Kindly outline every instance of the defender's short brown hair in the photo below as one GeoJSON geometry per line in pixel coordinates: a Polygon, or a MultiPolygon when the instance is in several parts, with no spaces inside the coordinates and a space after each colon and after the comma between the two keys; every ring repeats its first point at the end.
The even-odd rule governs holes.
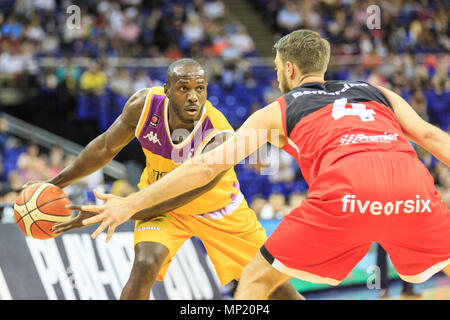
{"type": "Polygon", "coordinates": [[[282,61],[290,61],[296,65],[303,74],[314,73],[323,73],[326,71],[330,58],[330,45],[328,41],[320,36],[320,34],[314,31],[306,29],[301,29],[292,32],[278,40],[273,47],[278,53],[282,61]]]}

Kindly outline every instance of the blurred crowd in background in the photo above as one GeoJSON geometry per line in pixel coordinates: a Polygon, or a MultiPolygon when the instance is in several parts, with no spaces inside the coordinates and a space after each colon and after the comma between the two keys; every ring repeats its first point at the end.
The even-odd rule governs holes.
{"type": "MultiPolygon", "coordinates": [[[[165,58],[171,61],[184,57],[196,57],[205,67],[209,75],[208,99],[223,112],[233,127],[237,128],[251,113],[280,96],[272,65],[254,66],[251,59],[259,56],[255,44],[243,21],[238,21],[228,9],[225,0],[125,0],[105,1],[83,0],[3,0],[0,9],[0,88],[20,88],[27,101],[21,104],[21,113],[16,106],[5,109],[31,122],[69,138],[77,129],[77,136],[93,137],[106,129],[120,112],[127,98],[138,89],[164,84],[166,67],[150,66],[145,67],[116,65],[117,58],[165,58]],[[67,8],[74,3],[81,9],[79,28],[68,28],[67,8]],[[47,59],[55,59],[56,64],[46,64],[47,59]],[[82,58],[91,58],[87,64],[82,58]]],[[[274,41],[284,34],[299,28],[309,28],[319,32],[331,42],[332,57],[326,79],[363,80],[390,88],[403,96],[421,117],[448,132],[450,121],[450,58],[449,17],[450,1],[413,0],[367,1],[345,0],[318,0],[304,1],[282,0],[247,0],[268,24],[274,41]],[[374,3],[381,8],[380,30],[367,28],[368,7],[374,3]]],[[[283,152],[269,149],[276,158],[269,161],[278,168],[276,175],[260,175],[262,165],[237,165],[236,169],[243,191],[252,207],[261,219],[279,219],[306,198],[308,188],[295,161],[283,152]]],[[[74,156],[65,155],[60,145],[46,151],[31,141],[24,141],[8,133],[8,122],[3,119],[0,123],[0,203],[12,203],[21,185],[29,180],[45,180],[59,172],[74,156]]],[[[136,188],[125,179],[108,184],[100,172],[67,190],[80,200],[96,184],[105,185],[105,189],[124,196],[136,188]]],[[[420,147],[415,146],[420,158],[432,173],[445,202],[450,206],[450,170],[420,147]]],[[[5,104],[11,98],[4,89],[0,91],[0,104],[5,104]]]]}

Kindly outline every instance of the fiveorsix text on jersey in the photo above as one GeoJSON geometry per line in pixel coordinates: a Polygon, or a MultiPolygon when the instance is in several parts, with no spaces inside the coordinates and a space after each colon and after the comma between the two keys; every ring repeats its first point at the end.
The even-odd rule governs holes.
{"type": "Polygon", "coordinates": [[[269,304],[263,303],[259,303],[255,304],[251,302],[243,302],[241,303],[227,303],[227,302],[203,305],[196,303],[195,304],[189,303],[180,306],[179,309],[180,319],[184,318],[189,319],[193,316],[199,319],[207,318],[214,319],[249,319],[259,315],[258,319],[270,316],[271,312],[269,304]]]}

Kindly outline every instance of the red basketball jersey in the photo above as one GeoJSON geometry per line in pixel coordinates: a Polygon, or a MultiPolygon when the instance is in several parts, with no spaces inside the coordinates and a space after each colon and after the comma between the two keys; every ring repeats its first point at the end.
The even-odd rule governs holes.
{"type": "Polygon", "coordinates": [[[360,81],[333,81],[306,83],[294,89],[277,100],[280,104],[282,113],[284,129],[288,142],[283,149],[296,158],[306,181],[310,186],[323,170],[329,169],[337,160],[352,154],[368,151],[395,151],[416,154],[414,150],[407,140],[394,114],[389,100],[381,90],[368,83],[360,81]]]}

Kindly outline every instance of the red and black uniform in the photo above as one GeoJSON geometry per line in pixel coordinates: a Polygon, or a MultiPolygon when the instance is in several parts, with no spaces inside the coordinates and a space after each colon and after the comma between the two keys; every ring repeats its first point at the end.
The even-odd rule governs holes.
{"type": "Polygon", "coordinates": [[[377,87],[361,81],[327,81],[303,84],[278,99],[282,111],[284,132],[288,142],[283,149],[295,157],[309,186],[308,199],[283,219],[261,250],[264,257],[277,269],[294,277],[317,283],[338,284],[366,254],[373,242],[378,242],[387,250],[394,266],[403,279],[412,282],[422,282],[450,263],[450,213],[435,188],[433,178],[420,161],[404,134],[393,112],[391,103],[385,94],[377,87]]]}

